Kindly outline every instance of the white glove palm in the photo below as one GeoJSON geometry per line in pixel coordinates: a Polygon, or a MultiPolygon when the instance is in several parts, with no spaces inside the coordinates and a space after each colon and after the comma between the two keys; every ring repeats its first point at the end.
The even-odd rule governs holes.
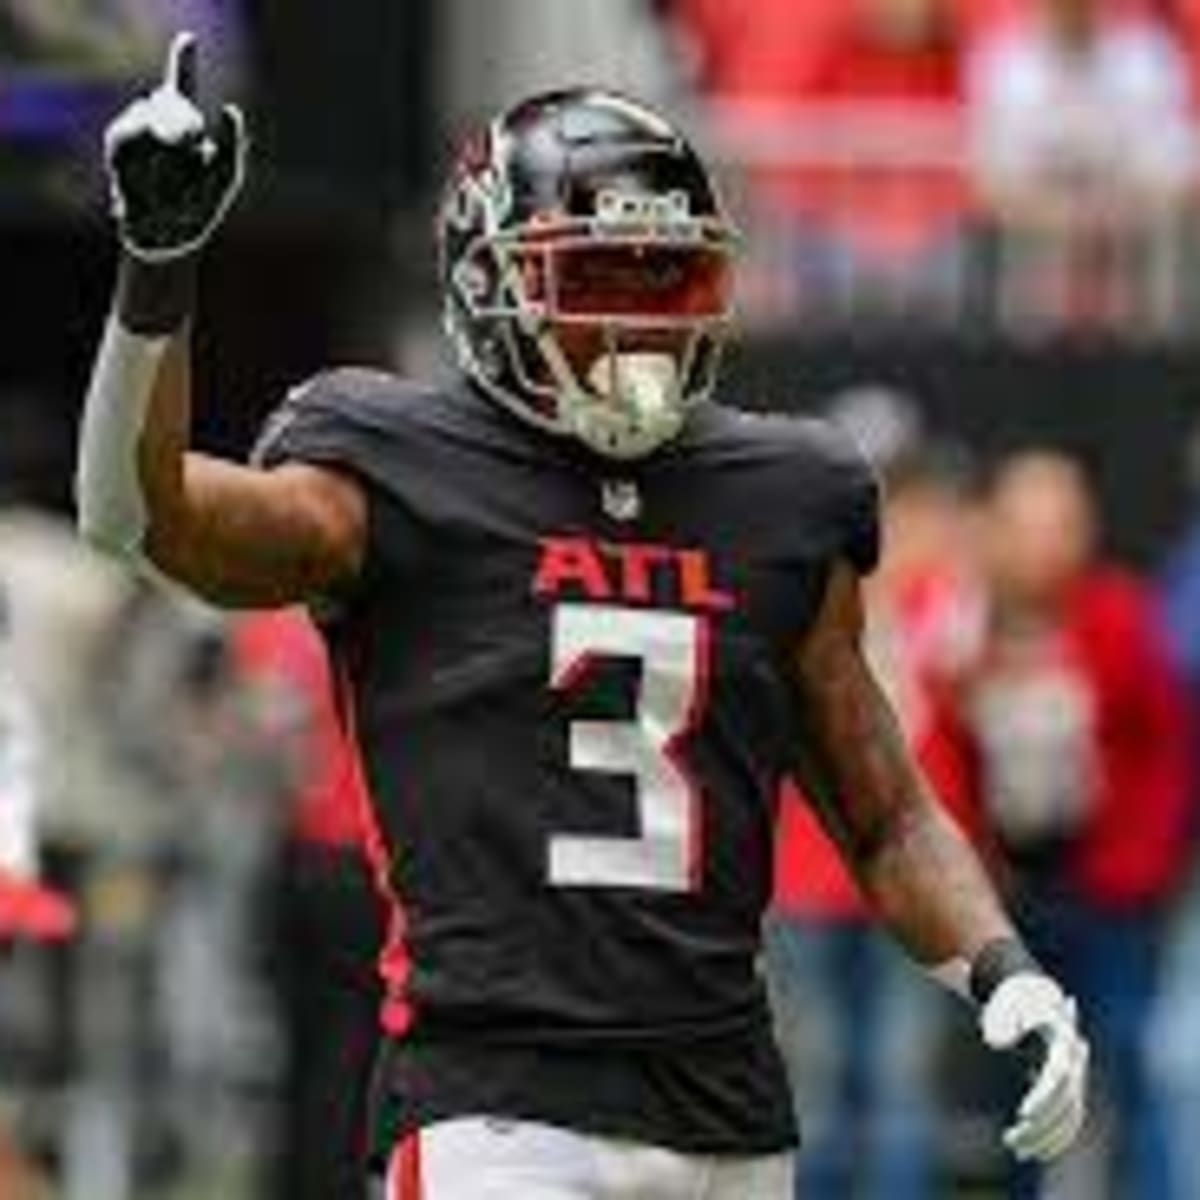
{"type": "Polygon", "coordinates": [[[1022,971],[1003,981],[990,996],[980,1015],[980,1029],[986,1045],[998,1051],[1019,1051],[1027,1038],[1040,1040],[1040,1063],[1018,1108],[1015,1122],[1005,1132],[1003,1142],[1017,1158],[1048,1161],[1062,1154],[1077,1137],[1085,1118],[1089,1046],[1077,1029],[1076,1007],[1051,977],[1033,971],[1022,971]]]}

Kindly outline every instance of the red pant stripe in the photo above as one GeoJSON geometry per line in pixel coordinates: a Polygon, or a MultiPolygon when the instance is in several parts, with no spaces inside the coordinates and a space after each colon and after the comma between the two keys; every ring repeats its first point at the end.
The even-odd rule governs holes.
{"type": "Polygon", "coordinates": [[[394,1151],[389,1177],[391,1184],[387,1200],[422,1200],[423,1192],[421,1174],[421,1165],[419,1131],[414,1131],[403,1138],[394,1151]]]}

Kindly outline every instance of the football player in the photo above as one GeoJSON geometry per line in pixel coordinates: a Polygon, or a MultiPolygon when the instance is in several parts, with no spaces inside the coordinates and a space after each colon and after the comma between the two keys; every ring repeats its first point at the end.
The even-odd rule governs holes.
{"type": "Polygon", "coordinates": [[[468,142],[447,184],[439,215],[446,330],[462,373],[444,389],[365,370],[331,370],[296,388],[269,422],[248,467],[189,451],[189,329],[197,261],[242,185],[247,136],[234,108],[209,121],[195,104],[195,39],[178,37],[160,87],[116,117],[105,144],[123,253],[115,304],[98,352],[80,432],[77,487],[81,531],[94,543],[228,605],[316,604],[343,679],[373,793],[376,857],[394,903],[393,944],[385,955],[387,1047],[378,1071],[376,1141],[395,1197],[625,1200],[640,1196],[780,1200],[790,1195],[794,1120],[758,972],[760,915],[769,892],[774,795],[781,770],[798,769],[866,893],[918,962],[978,1006],[983,1038],[1018,1059],[1037,1046],[1027,1093],[1005,1138],[1015,1155],[1049,1160],[1067,1148],[1083,1121],[1087,1053],[1071,1002],[1025,950],[969,848],[922,781],[861,653],[860,579],[877,558],[877,486],[860,456],[833,428],[810,420],[742,415],[718,383],[718,358],[729,327],[735,237],[703,162],[671,123],[630,99],[590,88],[537,96],[513,107],[468,142]]]}

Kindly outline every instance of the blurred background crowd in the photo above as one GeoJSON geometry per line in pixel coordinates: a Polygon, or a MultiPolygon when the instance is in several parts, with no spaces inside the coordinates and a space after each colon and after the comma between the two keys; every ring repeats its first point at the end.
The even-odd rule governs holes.
{"type": "Polygon", "coordinates": [[[222,619],[183,597],[145,588],[81,551],[67,526],[74,427],[113,272],[97,144],[106,117],[154,76],[171,29],[200,31],[208,92],[241,99],[256,137],[251,191],[204,270],[198,355],[201,444],[240,456],[286,388],[330,362],[376,363],[418,373],[440,371],[431,232],[434,189],[462,126],[535,89],[594,81],[623,88],[679,114],[719,168],[744,239],[740,332],[727,366],[736,403],[827,412],[857,435],[886,481],[886,556],[871,585],[870,650],[941,796],[983,850],[1036,951],[1078,998],[1095,1047],[1100,1105],[1080,1152],[1042,1183],[1011,1170],[995,1140],[1011,1087],[974,1044],[967,1013],[937,992],[883,940],[803,804],[786,804],[767,950],[782,1032],[808,1134],[800,1185],[804,1198],[1038,1195],[1145,1200],[1200,1197],[1200,866],[1196,851],[1200,751],[1200,1],[1186,0],[348,0],[137,0],[0,0],[0,1199],[357,1197],[353,1163],[371,1047],[379,916],[360,853],[361,782],[340,738],[320,645],[301,612],[222,619]]]}

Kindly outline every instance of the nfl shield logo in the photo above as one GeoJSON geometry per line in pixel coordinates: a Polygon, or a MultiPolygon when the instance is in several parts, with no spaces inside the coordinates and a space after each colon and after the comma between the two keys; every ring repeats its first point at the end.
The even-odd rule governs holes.
{"type": "Polygon", "coordinates": [[[642,504],[638,485],[633,480],[604,480],[601,485],[602,497],[602,506],[606,514],[614,520],[625,522],[636,520],[640,516],[642,504]]]}

